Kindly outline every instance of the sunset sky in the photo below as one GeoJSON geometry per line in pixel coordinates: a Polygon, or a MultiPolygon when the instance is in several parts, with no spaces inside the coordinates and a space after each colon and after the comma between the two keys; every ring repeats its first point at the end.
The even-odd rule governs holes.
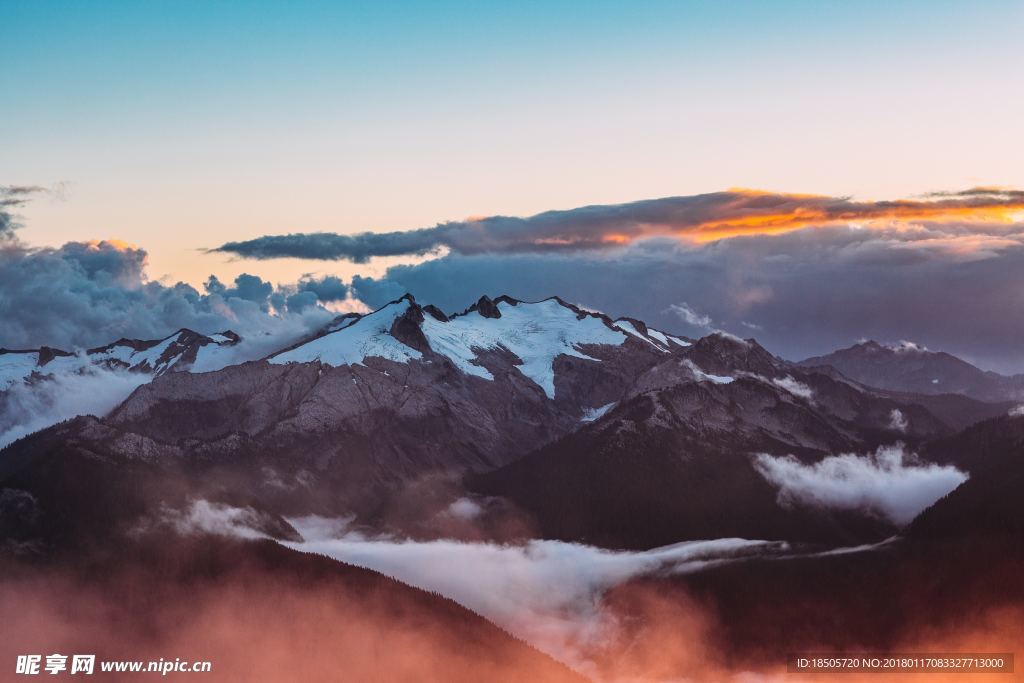
{"type": "MultiPolygon", "coordinates": [[[[566,2],[514,3],[34,2],[11,0],[0,5],[0,84],[5,95],[0,133],[0,185],[44,187],[16,207],[19,243],[29,249],[100,240],[137,246],[144,279],[202,287],[211,273],[227,284],[244,272],[283,286],[305,275],[374,278],[350,294],[371,307],[401,288],[419,287],[418,296],[454,306],[480,294],[564,295],[626,313],[666,316],[669,304],[684,301],[727,327],[770,328],[774,318],[754,320],[760,304],[780,296],[766,280],[716,294],[703,283],[665,274],[641,287],[659,293],[658,303],[635,305],[615,286],[635,276],[603,276],[608,291],[554,277],[558,258],[597,273],[612,258],[617,269],[663,238],[686,250],[674,264],[744,250],[744,259],[791,258],[807,266],[822,261],[801,251],[844,228],[884,234],[889,256],[925,252],[961,263],[988,260],[977,284],[960,289],[966,307],[983,295],[997,309],[1024,303],[988,297],[988,286],[1006,294],[1018,251],[1023,250],[1024,198],[1008,190],[1024,188],[1023,4],[1015,0],[975,2],[566,2]],[[359,243],[324,261],[323,240],[284,250],[262,239],[298,233],[328,233],[334,241],[362,232],[389,233],[413,249],[359,243]],[[759,233],[796,241],[723,246],[715,240],[759,233]],[[677,198],[665,215],[632,215],[658,198],[677,198]],[[807,227],[826,231],[815,238],[777,235],[807,227]],[[785,205],[778,211],[747,203],[758,196],[785,205]],[[605,227],[598,228],[581,207],[596,207],[605,227]],[[541,272],[521,282],[501,272],[541,272]]],[[[894,329],[890,319],[869,334],[925,336],[995,366],[1009,367],[1011,347],[985,350],[933,323],[894,329]]],[[[794,346],[792,353],[809,352],[850,337],[840,331],[794,346]]]]}

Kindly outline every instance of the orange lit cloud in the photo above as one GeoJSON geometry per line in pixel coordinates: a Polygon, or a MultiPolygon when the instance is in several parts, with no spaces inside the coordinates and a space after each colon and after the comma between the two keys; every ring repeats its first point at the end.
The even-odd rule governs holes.
{"type": "Polygon", "coordinates": [[[590,206],[542,213],[526,218],[499,216],[467,219],[409,231],[347,235],[331,233],[302,233],[266,236],[222,245],[212,251],[231,253],[244,258],[267,259],[287,257],[320,260],[347,260],[359,263],[381,256],[421,256],[443,247],[457,254],[556,252],[609,249],[654,237],[672,237],[700,243],[748,235],[772,235],[813,227],[853,225],[863,228],[890,227],[919,223],[986,226],[1014,226],[1024,211],[1024,191],[984,187],[953,193],[936,193],[919,198],[878,201],[855,201],[850,198],[737,189],[714,193],[639,201],[625,204],[590,206]]]}

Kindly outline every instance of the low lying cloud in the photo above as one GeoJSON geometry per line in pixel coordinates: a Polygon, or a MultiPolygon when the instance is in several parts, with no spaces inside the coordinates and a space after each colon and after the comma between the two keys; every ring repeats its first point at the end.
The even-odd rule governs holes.
{"type": "Polygon", "coordinates": [[[672,236],[701,242],[748,234],[776,234],[811,226],[879,221],[1004,220],[1014,211],[1024,208],[1024,192],[992,188],[976,188],[964,192],[890,201],[855,201],[849,198],[739,190],[638,201],[624,204],[588,206],[569,210],[550,211],[525,218],[497,216],[448,223],[406,231],[346,235],[331,233],[299,233],[265,236],[249,240],[226,243],[212,250],[257,259],[290,257],[323,260],[346,260],[362,263],[376,256],[421,255],[444,248],[463,255],[490,253],[561,252],[615,248],[644,238],[672,236]]]}
{"type": "Polygon", "coordinates": [[[195,500],[184,510],[166,510],[160,521],[168,524],[177,532],[184,535],[199,533],[251,539],[263,538],[267,535],[258,530],[263,525],[260,516],[253,508],[239,508],[203,500],[195,500]]]}
{"type": "Polygon", "coordinates": [[[882,516],[897,524],[907,524],[922,511],[967,480],[968,475],[954,467],[920,463],[900,444],[880,448],[872,454],[860,455],[850,453],[830,456],[816,463],[806,464],[791,456],[756,455],[754,464],[759,473],[779,489],[779,501],[784,504],[799,503],[844,510],[862,510],[882,516]]]}
{"type": "Polygon", "coordinates": [[[813,400],[814,392],[809,386],[799,381],[788,375],[781,378],[773,378],[770,382],[796,396],[803,398],[809,401],[813,400]]]}
{"type": "Polygon", "coordinates": [[[637,576],[687,573],[713,565],[749,557],[780,554],[789,549],[785,543],[736,539],[688,542],[642,552],[618,552],[572,543],[536,540],[518,546],[438,540],[422,542],[375,538],[347,533],[340,536],[325,536],[322,519],[311,525],[307,520],[289,520],[306,540],[300,543],[284,543],[295,550],[322,554],[344,562],[370,568],[414,586],[446,595],[559,659],[586,670],[589,655],[612,637],[617,623],[604,612],[601,601],[604,592],[637,576]]]}
{"type": "Polygon", "coordinates": [[[0,392],[0,448],[24,436],[67,419],[80,415],[104,416],[127,397],[133,390],[151,378],[144,374],[92,366],[83,361],[81,367],[27,384],[16,384],[5,392],[0,392]]]}
{"type": "Polygon", "coordinates": [[[893,409],[890,413],[890,420],[889,425],[890,429],[901,432],[906,432],[909,426],[909,421],[901,410],[897,409],[893,409]]]}

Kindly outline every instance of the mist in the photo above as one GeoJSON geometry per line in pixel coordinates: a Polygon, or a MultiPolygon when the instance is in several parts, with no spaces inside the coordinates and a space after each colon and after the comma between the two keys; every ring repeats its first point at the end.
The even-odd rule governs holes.
{"type": "Polygon", "coordinates": [[[151,377],[145,374],[88,365],[84,359],[81,367],[29,383],[18,383],[0,395],[0,448],[17,439],[67,419],[82,415],[104,416],[126,398],[135,388],[150,381],[151,377]]]}
{"type": "Polygon", "coordinates": [[[799,503],[846,510],[863,510],[882,516],[899,525],[907,524],[922,511],[967,480],[969,476],[955,467],[916,462],[914,455],[907,452],[903,443],[881,447],[873,453],[861,455],[851,453],[829,456],[816,463],[806,465],[792,456],[780,457],[759,453],[755,458],[755,466],[759,473],[778,488],[780,502],[786,504],[799,503]]]}

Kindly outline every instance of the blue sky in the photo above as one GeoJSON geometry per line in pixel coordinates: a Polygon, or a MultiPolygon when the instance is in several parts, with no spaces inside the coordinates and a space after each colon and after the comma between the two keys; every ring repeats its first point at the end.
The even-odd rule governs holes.
{"type": "MultiPolygon", "coordinates": [[[[1024,69],[1024,5],[1018,2],[585,2],[490,3],[26,2],[9,0],[0,5],[2,86],[7,95],[0,138],[0,182],[69,185],[62,201],[38,201],[25,209],[24,239],[42,245],[89,237],[122,238],[149,248],[153,272],[196,281],[214,266],[239,270],[243,266],[197,256],[196,248],[270,232],[405,229],[473,215],[525,215],[549,209],[745,187],[882,198],[978,184],[1024,185],[1024,97],[1016,86],[1024,69]]],[[[266,266],[283,278],[307,266],[283,262],[266,266]]]]}
{"type": "Polygon", "coordinates": [[[238,326],[236,309],[221,311],[200,295],[212,273],[265,325],[277,304],[246,299],[233,284],[239,275],[283,296],[328,282],[353,298],[329,306],[377,305],[406,291],[455,311],[484,293],[537,298],[554,295],[691,334],[706,333],[674,314],[684,305],[727,332],[755,335],[789,358],[820,353],[867,336],[892,342],[908,339],[961,354],[988,367],[1023,371],[1018,347],[1024,319],[1024,194],[1005,191],[945,196],[955,206],[941,216],[920,203],[923,193],[992,186],[1024,188],[1023,4],[1018,0],[974,2],[428,2],[65,2],[1,0],[0,200],[18,216],[20,244],[56,250],[0,250],[1,344],[98,344],[120,336],[155,335],[224,314],[216,325],[238,326]],[[391,244],[426,237],[453,251],[447,255],[389,251],[391,244]],[[321,243],[349,250],[384,244],[366,261],[322,259],[321,243]],[[252,250],[279,249],[281,234],[333,232],[255,261],[252,250]],[[914,216],[888,211],[891,199],[918,201],[914,216]],[[10,195],[6,185],[39,185],[59,192],[10,195]],[[534,220],[463,220],[469,217],[527,216],[567,208],[534,220]],[[345,241],[360,231],[395,232],[390,236],[345,241]],[[462,228],[409,233],[449,220],[462,228]],[[566,235],[601,247],[565,246],[566,235]],[[772,192],[721,192],[733,187],[772,192]],[[585,222],[603,214],[603,228],[585,222]]]}

